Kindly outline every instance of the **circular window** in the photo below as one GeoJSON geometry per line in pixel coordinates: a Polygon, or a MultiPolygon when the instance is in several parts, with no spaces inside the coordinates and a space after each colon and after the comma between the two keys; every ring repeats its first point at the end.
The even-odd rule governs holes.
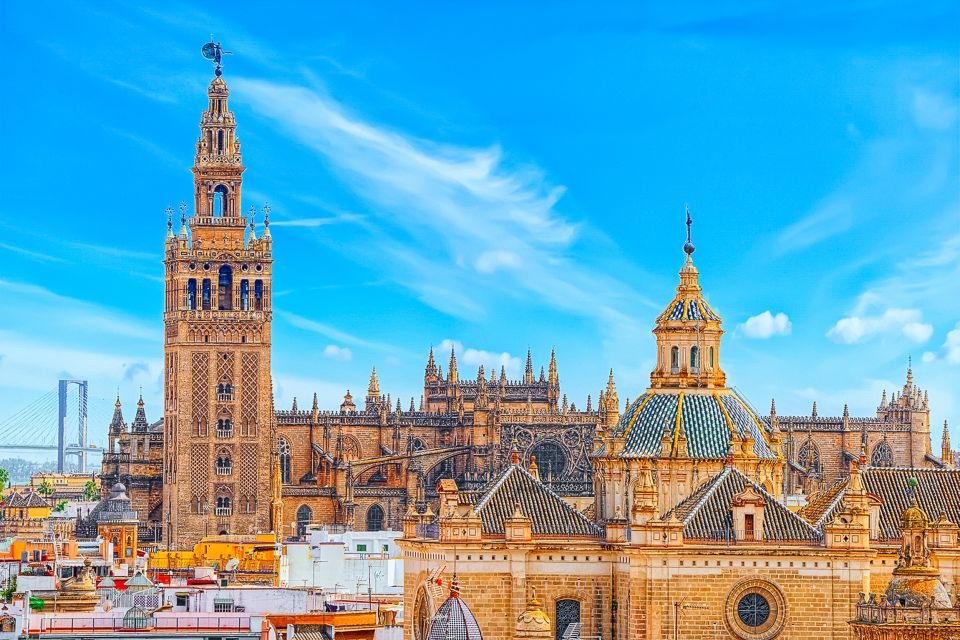
{"type": "Polygon", "coordinates": [[[784,628],[786,617],[785,599],[780,589],[774,583],[758,578],[748,578],[737,583],[727,596],[725,607],[725,617],[728,628],[734,636],[743,640],[770,640],[777,637],[784,628]]]}
{"type": "Polygon", "coordinates": [[[191,270],[195,270],[196,268],[196,263],[191,262],[189,265],[189,269],[191,270]]]}
{"type": "Polygon", "coordinates": [[[257,266],[256,264],[256,270],[259,271],[257,272],[262,271],[262,265],[258,264],[257,266]]]}
{"type": "Polygon", "coordinates": [[[203,268],[205,270],[209,270],[210,268],[210,263],[206,262],[208,263],[204,263],[203,268]]]}
{"type": "Polygon", "coordinates": [[[768,601],[759,593],[751,592],[743,596],[737,605],[737,613],[740,620],[744,625],[753,628],[761,627],[770,618],[770,606],[768,601]]]}
{"type": "Polygon", "coordinates": [[[245,272],[248,271],[248,266],[247,264],[243,264],[241,268],[241,270],[245,272]]]}

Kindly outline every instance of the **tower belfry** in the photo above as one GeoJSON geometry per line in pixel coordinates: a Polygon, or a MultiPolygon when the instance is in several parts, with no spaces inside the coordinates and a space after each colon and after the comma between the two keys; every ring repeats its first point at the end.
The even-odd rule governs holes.
{"type": "Polygon", "coordinates": [[[271,530],[271,497],[260,488],[271,486],[271,448],[274,426],[270,369],[272,241],[269,231],[269,206],[264,206],[265,229],[258,239],[252,209],[250,217],[243,216],[241,194],[243,167],[235,120],[227,101],[230,92],[219,72],[209,85],[207,107],[202,113],[193,173],[195,192],[193,216],[187,218],[183,210],[183,223],[179,235],[167,234],[165,262],[165,347],[164,402],[165,431],[164,482],[165,537],[177,548],[190,548],[205,533],[247,534],[271,530]]]}

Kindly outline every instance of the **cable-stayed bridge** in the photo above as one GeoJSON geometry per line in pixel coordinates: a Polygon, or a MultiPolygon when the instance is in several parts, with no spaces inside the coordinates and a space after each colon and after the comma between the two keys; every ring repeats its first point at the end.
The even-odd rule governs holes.
{"type": "Polygon", "coordinates": [[[76,456],[78,471],[87,472],[87,454],[103,452],[101,448],[88,442],[88,425],[92,416],[95,425],[108,425],[112,414],[104,413],[111,404],[106,402],[98,403],[91,417],[88,399],[88,383],[84,380],[60,380],[56,389],[46,392],[15,413],[0,419],[0,451],[36,451],[57,450],[57,471],[64,472],[67,456],[76,456]]]}

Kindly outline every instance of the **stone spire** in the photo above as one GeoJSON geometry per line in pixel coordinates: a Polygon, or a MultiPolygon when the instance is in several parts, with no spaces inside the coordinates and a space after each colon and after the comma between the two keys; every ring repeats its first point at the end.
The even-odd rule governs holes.
{"type": "Polygon", "coordinates": [[[941,458],[945,465],[951,468],[954,466],[954,458],[952,450],[948,425],[948,421],[944,421],[941,444],[941,458]]]}
{"type": "Polygon", "coordinates": [[[375,366],[372,370],[368,386],[368,396],[379,398],[380,394],[381,396],[378,377],[375,366]]]}
{"type": "Polygon", "coordinates": [[[143,397],[141,392],[137,405],[137,409],[134,420],[131,426],[131,430],[135,432],[145,432],[148,428],[149,425],[145,413],[143,397]]]}
{"type": "Polygon", "coordinates": [[[436,377],[437,373],[437,368],[434,357],[434,353],[432,345],[429,350],[428,358],[427,363],[425,369],[425,377],[436,377]]]}
{"type": "Polygon", "coordinates": [[[448,371],[448,380],[450,383],[454,383],[458,382],[458,374],[456,358],[454,348],[451,348],[450,359],[448,371]]]}
{"type": "Polygon", "coordinates": [[[814,419],[818,418],[817,405],[816,401],[813,401],[811,417],[814,419]]]}
{"type": "Polygon", "coordinates": [[[588,394],[586,402],[586,412],[588,413],[592,412],[592,398],[590,394],[588,394]]]}
{"type": "Polygon", "coordinates": [[[110,433],[117,434],[125,431],[126,427],[125,423],[123,419],[121,403],[119,395],[118,394],[115,404],[113,416],[109,426],[110,433]]]}
{"type": "Polygon", "coordinates": [[[548,374],[548,378],[550,386],[556,386],[559,384],[556,360],[555,355],[555,348],[552,348],[551,351],[548,374]]]}
{"type": "Polygon", "coordinates": [[[528,348],[524,377],[524,384],[532,384],[534,381],[534,374],[532,362],[532,353],[530,348],[528,348]]]}

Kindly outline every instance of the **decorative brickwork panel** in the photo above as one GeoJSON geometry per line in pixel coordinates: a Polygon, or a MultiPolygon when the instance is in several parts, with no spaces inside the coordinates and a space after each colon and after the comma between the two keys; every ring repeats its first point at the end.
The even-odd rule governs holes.
{"type": "Polygon", "coordinates": [[[234,354],[229,352],[217,353],[217,384],[232,384],[234,377],[234,365],[235,361],[234,354]]]}
{"type": "Polygon", "coordinates": [[[258,446],[254,444],[243,444],[240,446],[239,471],[240,509],[245,512],[254,512],[256,508],[256,498],[258,491],[258,467],[259,461],[258,446]]]}
{"type": "Polygon", "coordinates": [[[192,404],[192,419],[193,429],[196,434],[202,436],[206,435],[207,431],[209,395],[210,390],[208,364],[209,357],[207,353],[195,351],[192,355],[192,389],[193,393],[192,404]]]}
{"type": "Polygon", "coordinates": [[[208,492],[208,474],[209,462],[208,445],[204,444],[193,444],[191,447],[191,496],[194,501],[199,498],[205,499],[208,492]]]}
{"type": "Polygon", "coordinates": [[[259,368],[259,358],[257,353],[243,353],[241,363],[241,418],[240,422],[241,436],[256,436],[257,418],[257,392],[259,368]]]}

